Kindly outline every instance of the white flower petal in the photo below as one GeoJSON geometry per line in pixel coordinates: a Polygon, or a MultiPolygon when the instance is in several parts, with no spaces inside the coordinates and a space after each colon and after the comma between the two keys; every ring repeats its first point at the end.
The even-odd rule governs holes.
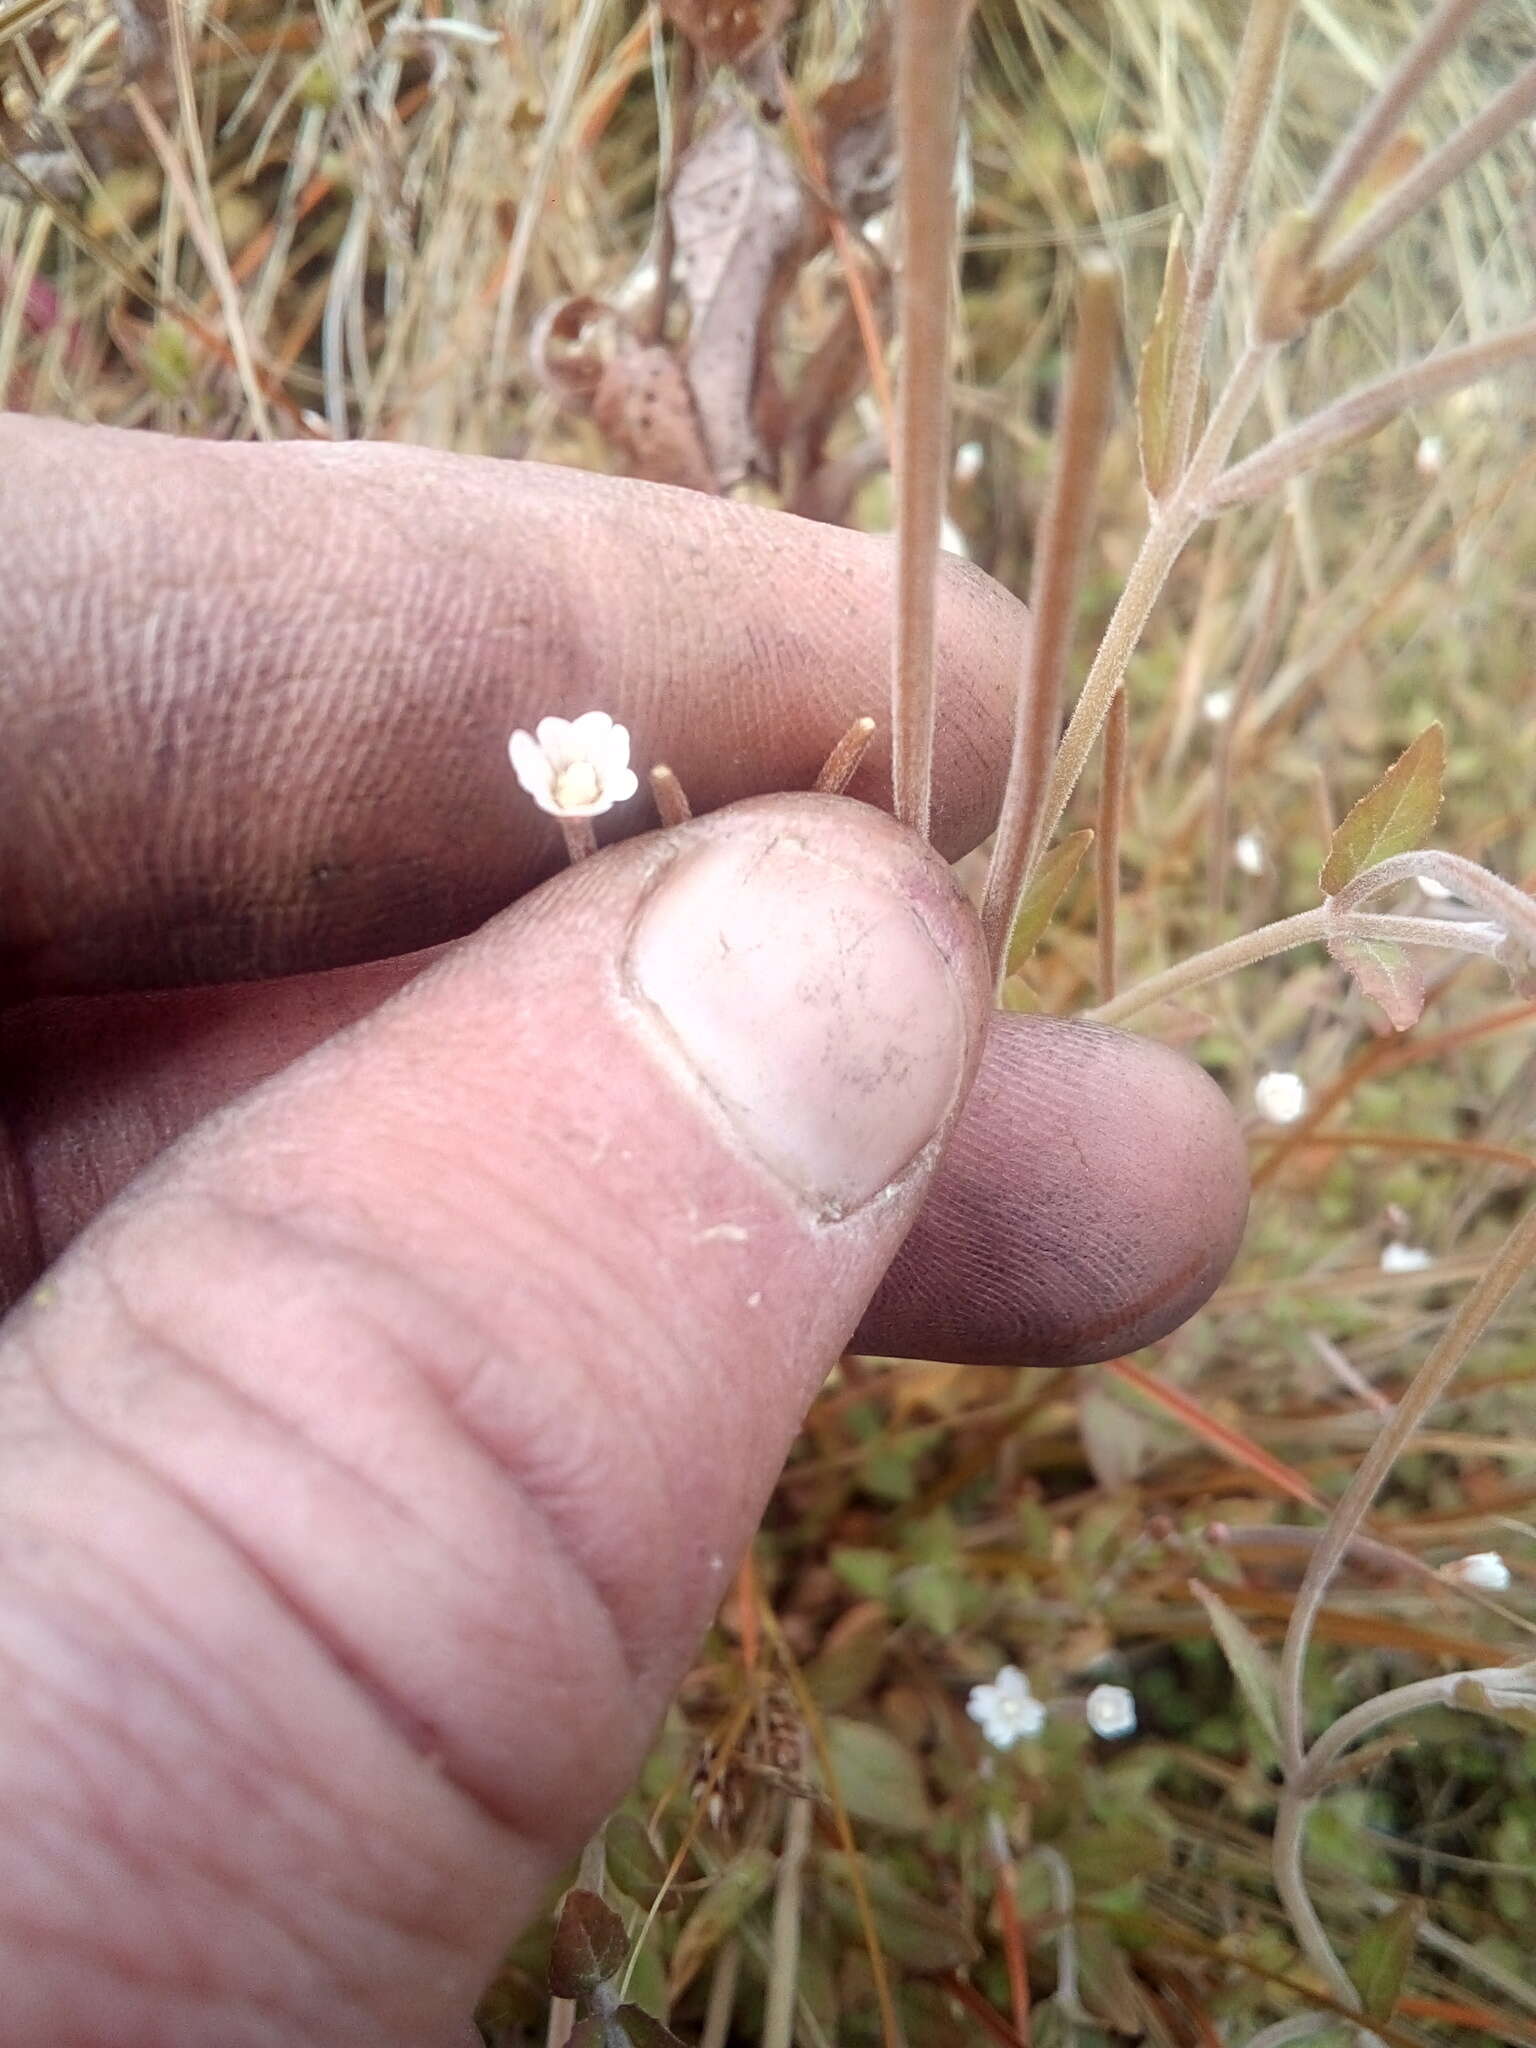
{"type": "Polygon", "coordinates": [[[1282,1071],[1264,1073],[1255,1085],[1254,1100],[1259,1114],[1269,1122],[1283,1125],[1296,1122],[1305,1114],[1309,1100],[1306,1084],[1298,1074],[1282,1071]]]}
{"type": "Polygon", "coordinates": [[[521,729],[512,732],[509,741],[509,756],[519,784],[543,806],[548,809],[553,770],[547,755],[533,735],[521,729]]]}
{"type": "Polygon", "coordinates": [[[616,803],[626,801],[637,793],[639,785],[638,777],[634,771],[626,766],[611,773],[606,782],[606,794],[610,803],[616,803]]]}
{"type": "Polygon", "coordinates": [[[1469,1587],[1492,1592],[1506,1591],[1510,1585],[1511,1577],[1508,1567],[1498,1552],[1491,1551],[1467,1556],[1441,1567],[1441,1575],[1469,1587]]]}
{"type": "Polygon", "coordinates": [[[1087,1696],[1085,1707],[1089,1726],[1101,1739],[1112,1740],[1123,1738],[1135,1733],[1138,1723],[1135,1698],[1127,1688],[1112,1684],[1103,1684],[1093,1688],[1087,1696]]]}
{"type": "Polygon", "coordinates": [[[1389,1274],[1402,1274],[1423,1271],[1433,1264],[1433,1254],[1426,1249],[1398,1241],[1391,1241],[1384,1246],[1379,1259],[1380,1271],[1389,1274]]]}

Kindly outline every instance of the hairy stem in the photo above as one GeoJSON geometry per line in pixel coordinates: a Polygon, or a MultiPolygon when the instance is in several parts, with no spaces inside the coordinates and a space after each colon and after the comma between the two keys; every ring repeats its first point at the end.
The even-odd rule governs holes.
{"type": "Polygon", "coordinates": [[[1168,446],[1173,477],[1185,469],[1216,286],[1272,98],[1296,0],[1253,0],[1247,15],[1216,158],[1197,233],[1186,302],[1175,348],[1169,388],[1168,446]]]}
{"type": "Polygon", "coordinates": [[[1309,1564],[1296,1597],[1281,1656],[1279,1702],[1285,1774],[1290,1785],[1300,1783],[1305,1759],[1303,1672],[1312,1630],[1330,1582],[1396,1460],[1469,1351],[1536,1261],[1536,1204],[1532,1202],[1467,1296],[1372,1444],[1326,1525],[1324,1539],[1309,1564]]]}
{"type": "Polygon", "coordinates": [[[1265,496],[1345,444],[1380,429],[1408,407],[1449,394],[1517,362],[1536,357],[1536,320],[1503,333],[1445,351],[1359,388],[1312,415],[1218,475],[1199,500],[1202,518],[1265,496]]]}
{"type": "Polygon", "coordinates": [[[1374,209],[1328,253],[1323,266],[1325,275],[1341,275],[1364,263],[1390,234],[1427,205],[1466,168],[1493,147],[1522,120],[1536,112],[1536,63],[1533,59],[1475,117],[1389,189],[1374,209]]]}
{"type": "Polygon", "coordinates": [[[1036,538],[1030,593],[1032,625],[1029,652],[1016,706],[1009,775],[983,901],[982,920],[995,975],[1003,972],[1009,936],[1041,844],[1039,826],[1060,710],[1063,683],[1111,405],[1118,324],[1115,274],[1101,258],[1084,264],[1078,295],[1076,338],[1057,435],[1049,499],[1036,538]]]}
{"type": "Polygon", "coordinates": [[[1312,249],[1321,248],[1349,197],[1369,173],[1397,131],[1404,116],[1485,0],[1441,0],[1331,159],[1320,180],[1308,210],[1312,226],[1312,249]]]}
{"type": "Polygon", "coordinates": [[[955,209],[952,189],[960,48],[966,0],[906,0],[895,12],[896,108],[900,160],[901,272],[898,298],[901,357],[895,412],[895,475],[897,508],[897,590],[892,692],[892,767],[895,815],[925,838],[929,835],[934,736],[936,576],[946,479],[951,272],[955,209]]]}

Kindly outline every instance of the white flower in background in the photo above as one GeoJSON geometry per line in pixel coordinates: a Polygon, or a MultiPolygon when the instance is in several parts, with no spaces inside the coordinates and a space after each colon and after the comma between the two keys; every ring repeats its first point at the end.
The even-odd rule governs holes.
{"type": "Polygon", "coordinates": [[[1415,468],[1422,477],[1430,480],[1440,475],[1444,463],[1444,443],[1440,436],[1426,436],[1419,441],[1415,455],[1415,468]]]}
{"type": "Polygon", "coordinates": [[[1230,716],[1235,702],[1235,691],[1229,687],[1206,692],[1202,700],[1202,712],[1207,721],[1214,724],[1224,723],[1230,716]]]}
{"type": "Polygon", "coordinates": [[[628,730],[605,713],[593,711],[569,721],[553,716],[540,719],[533,735],[519,728],[510,736],[509,755],[519,784],[545,812],[562,819],[591,819],[635,795],[639,780],[629,765],[630,743],[628,730]]]}
{"type": "Polygon", "coordinates": [[[984,466],[984,448],[980,441],[972,440],[961,444],[956,450],[953,462],[953,473],[956,483],[969,484],[979,476],[984,466]]]}
{"type": "Polygon", "coordinates": [[[1440,1576],[1454,1582],[1480,1590],[1498,1592],[1507,1590],[1512,1582],[1509,1570],[1499,1552],[1491,1551],[1469,1555],[1440,1567],[1440,1576]]]}
{"type": "Polygon", "coordinates": [[[1434,1263],[1433,1255],[1429,1250],[1393,1239],[1383,1247],[1379,1262],[1381,1272],[1389,1274],[1406,1274],[1425,1270],[1434,1263]]]}
{"type": "Polygon", "coordinates": [[[1113,1684],[1100,1684],[1092,1689],[1087,1696],[1085,1706],[1088,1724],[1095,1735],[1108,1740],[1124,1738],[1134,1733],[1138,1725],[1136,1704],[1132,1693],[1125,1687],[1113,1684]]]}
{"type": "Polygon", "coordinates": [[[941,518],[940,548],[944,552],[970,560],[970,553],[968,543],[963,533],[956,523],[946,514],[941,518]]]}
{"type": "Polygon", "coordinates": [[[1421,875],[1415,878],[1419,889],[1425,896],[1435,901],[1451,900],[1455,894],[1449,887],[1435,877],[1427,875],[1421,875]]]}
{"type": "Polygon", "coordinates": [[[1254,877],[1262,875],[1266,865],[1264,845],[1261,836],[1253,831],[1239,835],[1233,844],[1232,855],[1235,863],[1241,872],[1254,877]]]}
{"type": "Polygon", "coordinates": [[[994,1682],[978,1684],[971,1689],[967,1702],[967,1714],[978,1724],[985,1739],[994,1748],[1006,1751],[1021,1739],[1036,1737],[1045,1725],[1046,1709],[1034,1695],[1028,1679],[1018,1668],[1010,1664],[1000,1669],[994,1682]]]}
{"type": "Polygon", "coordinates": [[[1302,1078],[1293,1072],[1271,1071],[1261,1076],[1254,1088],[1255,1106],[1265,1121],[1286,1126],[1297,1121],[1305,1114],[1308,1104],[1308,1091],[1302,1078]]]}

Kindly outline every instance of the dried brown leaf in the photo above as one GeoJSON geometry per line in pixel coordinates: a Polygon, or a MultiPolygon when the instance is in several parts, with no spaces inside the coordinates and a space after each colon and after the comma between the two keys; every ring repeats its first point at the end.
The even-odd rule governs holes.
{"type": "Polygon", "coordinates": [[[753,415],[783,268],[802,237],[805,210],[799,182],[784,149],[745,109],[732,108],[689,150],[678,165],[669,202],[675,245],[674,270],[690,309],[687,372],[705,444],[721,489],[768,465],[753,415]]]}
{"type": "Polygon", "coordinates": [[[686,376],[671,351],[663,344],[642,345],[626,334],[611,362],[605,368],[591,405],[592,418],[625,460],[629,474],[647,480],[712,493],[716,488],[715,474],[706,451],[686,376]]]}

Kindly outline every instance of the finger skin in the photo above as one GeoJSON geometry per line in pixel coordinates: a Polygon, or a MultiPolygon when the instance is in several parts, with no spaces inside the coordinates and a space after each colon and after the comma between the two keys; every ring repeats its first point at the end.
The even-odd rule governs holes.
{"type": "Polygon", "coordinates": [[[993,1365],[1061,1366],[1112,1358],[1149,1344],[1189,1319],[1225,1276],[1240,1246],[1250,1193],[1246,1153],[1238,1122],[1219,1088],[1202,1070],[1166,1047],[1086,1023],[1001,1014],[992,1019],[982,1063],[962,1118],[915,1224],[859,1326],[855,1347],[875,1354],[993,1365]]]}
{"type": "MultiPolygon", "coordinates": [[[[1154,1341],[1194,1314],[1227,1271],[1242,1236],[1248,1193],[1247,1160],[1239,1126],[1220,1090],[1193,1064],[1154,1042],[1080,1023],[996,1014],[990,1019],[977,1080],[918,1220],[859,1327],[857,1347],[880,1355],[1006,1365],[1062,1365],[1117,1355],[1154,1341]]],[[[40,1001],[0,1015],[0,1129],[9,1128],[18,1173],[8,1228],[0,1191],[0,1307],[16,1298],[142,1168],[200,1119],[395,992],[431,955],[265,985],[40,1001]]]]}
{"type": "MultiPolygon", "coordinates": [[[[385,445],[220,445],[0,415],[0,536],[8,586],[0,639],[0,995],[206,982],[310,971],[408,951],[461,935],[560,866],[559,831],[516,788],[505,755],[512,726],[600,707],[630,725],[638,768],[670,762],[699,811],[754,793],[806,788],[851,720],[868,712],[882,727],[852,794],[887,803],[891,553],[885,541],[694,493],[552,468],[385,445]]],[[[952,857],[980,842],[995,817],[1028,625],[1024,608],[970,565],[946,557],[940,587],[935,842],[952,857]]],[[[600,823],[605,838],[655,824],[644,794],[600,823]]]]}
{"type": "Polygon", "coordinates": [[[103,1214],[3,1326],[0,1421],[0,2044],[81,2048],[421,2047],[466,2011],[510,1931],[626,1783],[770,1490],[802,1412],[906,1230],[978,1057],[989,987],[978,927],[943,864],[883,815],[836,799],[762,799],[584,863],[453,951],[381,1008],[197,1130],[103,1214]]]}

